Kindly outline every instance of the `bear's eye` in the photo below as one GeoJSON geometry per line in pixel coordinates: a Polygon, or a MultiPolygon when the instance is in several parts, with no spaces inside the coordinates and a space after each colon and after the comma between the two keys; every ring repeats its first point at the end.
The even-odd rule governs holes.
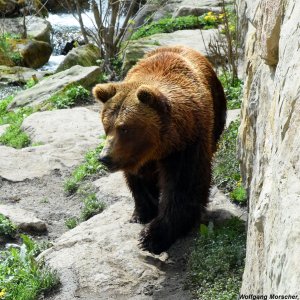
{"type": "Polygon", "coordinates": [[[129,130],[128,129],[128,128],[124,126],[120,126],[119,128],[118,126],[118,132],[123,135],[127,134],[129,130]]]}

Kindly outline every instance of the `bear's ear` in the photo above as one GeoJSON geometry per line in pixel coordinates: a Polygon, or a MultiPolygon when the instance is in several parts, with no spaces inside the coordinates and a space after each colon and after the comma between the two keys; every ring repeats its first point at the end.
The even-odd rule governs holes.
{"type": "Polygon", "coordinates": [[[138,88],[137,93],[137,98],[143,103],[148,105],[154,109],[160,112],[167,113],[169,113],[171,108],[168,100],[157,88],[150,86],[146,85],[142,85],[138,88]]]}
{"type": "Polygon", "coordinates": [[[104,103],[106,102],[113,97],[116,93],[116,89],[114,85],[110,83],[106,83],[108,84],[98,84],[94,87],[92,91],[95,98],[95,99],[104,103]]]}

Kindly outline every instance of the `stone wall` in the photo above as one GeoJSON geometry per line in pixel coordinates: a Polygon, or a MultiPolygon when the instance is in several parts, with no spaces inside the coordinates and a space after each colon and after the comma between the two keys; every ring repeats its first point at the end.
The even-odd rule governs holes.
{"type": "Polygon", "coordinates": [[[300,0],[239,0],[239,13],[241,21],[242,30],[245,35],[245,87],[242,111],[242,120],[239,135],[239,144],[243,178],[250,194],[246,266],[243,279],[242,293],[251,294],[295,294],[300,295],[300,142],[300,0]]]}

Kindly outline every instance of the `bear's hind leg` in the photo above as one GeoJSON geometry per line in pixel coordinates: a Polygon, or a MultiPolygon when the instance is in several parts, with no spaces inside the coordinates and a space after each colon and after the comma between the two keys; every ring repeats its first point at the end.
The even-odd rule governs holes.
{"type": "Polygon", "coordinates": [[[207,155],[207,151],[203,151],[200,144],[196,143],[187,147],[184,151],[180,152],[174,153],[161,162],[161,176],[160,180],[162,188],[158,216],[147,225],[141,233],[141,237],[140,244],[142,249],[158,254],[168,249],[176,239],[188,233],[200,220],[201,213],[205,208],[208,198],[211,179],[211,157],[207,155]]]}
{"type": "Polygon", "coordinates": [[[125,173],[126,180],[129,187],[132,193],[135,203],[135,208],[132,216],[129,222],[138,223],[147,223],[157,216],[158,210],[159,195],[158,178],[157,174],[156,165],[152,164],[143,167],[137,175],[125,173]]]}

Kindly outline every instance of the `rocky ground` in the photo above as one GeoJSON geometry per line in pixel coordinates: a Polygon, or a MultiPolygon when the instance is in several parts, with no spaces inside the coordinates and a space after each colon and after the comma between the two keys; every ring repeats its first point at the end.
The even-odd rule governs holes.
{"type": "MultiPolygon", "coordinates": [[[[133,209],[133,202],[121,173],[102,174],[90,182],[97,191],[97,198],[108,205],[104,212],[70,230],[64,225],[67,218],[78,216],[81,206],[79,196],[66,194],[63,185],[73,169],[83,161],[84,154],[90,149],[94,149],[99,142],[99,136],[104,133],[99,120],[97,104],[86,107],[79,107],[71,109],[39,112],[33,114],[24,120],[22,128],[36,145],[19,150],[0,145],[0,212],[8,217],[36,239],[48,240],[54,245],[40,256],[54,269],[58,271],[62,285],[54,294],[46,296],[48,300],[95,299],[192,299],[191,293],[185,288],[186,276],[186,264],[194,239],[195,233],[176,242],[167,253],[155,256],[140,250],[138,246],[138,238],[142,225],[128,223],[133,209]]],[[[98,67],[88,67],[75,66],[44,79],[35,86],[17,95],[10,108],[26,105],[42,105],[54,94],[62,90],[71,83],[79,83],[88,88],[97,82],[100,72],[98,67]]],[[[126,52],[124,65],[126,69],[146,52],[159,45],[185,44],[207,54],[199,30],[186,30],[152,36],[145,41],[132,43],[126,52]]],[[[227,218],[233,215],[246,218],[245,212],[234,205],[217,188],[212,188],[210,202],[205,219],[217,220],[227,218]]],[[[197,6],[196,1],[169,1],[171,6],[165,6],[160,15],[169,14],[172,5],[172,14],[178,15],[191,6],[197,6]]],[[[19,68],[14,72],[0,76],[0,81],[13,82],[21,75],[23,82],[30,78],[33,70],[19,68]]],[[[217,1],[207,0],[201,4],[212,10],[217,1]]],[[[238,117],[239,111],[229,112],[228,123],[238,117]]],[[[214,30],[203,31],[206,41],[214,34],[214,30]]],[[[0,135],[4,131],[6,124],[0,127],[0,135]]],[[[47,73],[40,73],[38,78],[42,78],[47,73]]]]}

